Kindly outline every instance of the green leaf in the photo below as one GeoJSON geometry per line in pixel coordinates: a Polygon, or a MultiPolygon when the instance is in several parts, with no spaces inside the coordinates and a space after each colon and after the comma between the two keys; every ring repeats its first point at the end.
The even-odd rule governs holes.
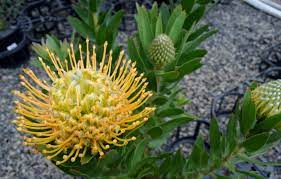
{"type": "Polygon", "coordinates": [[[61,56],[59,56],[61,60],[63,60],[67,58],[68,56],[68,51],[67,51],[69,47],[70,47],[68,42],[66,41],[68,40],[64,40],[62,43],[60,40],[60,54],[59,55],[61,56]]]}
{"type": "Polygon", "coordinates": [[[257,124],[254,129],[254,131],[262,132],[266,132],[271,130],[277,126],[275,125],[278,125],[281,121],[281,113],[270,117],[269,117],[258,123],[257,124]]]}
{"type": "Polygon", "coordinates": [[[181,12],[177,18],[175,20],[172,26],[170,31],[168,32],[167,32],[169,36],[175,44],[177,42],[180,34],[182,30],[182,28],[186,18],[186,14],[185,12],[181,12]]]}
{"type": "Polygon", "coordinates": [[[196,59],[200,60],[203,57],[207,54],[207,50],[203,49],[196,49],[194,50],[186,52],[188,53],[183,53],[179,59],[177,63],[177,66],[183,65],[185,63],[191,60],[196,59]]]}
{"type": "Polygon", "coordinates": [[[216,174],[215,173],[216,179],[237,179],[239,178],[235,178],[230,176],[224,176],[216,174]]]}
{"type": "Polygon", "coordinates": [[[157,85],[155,73],[153,72],[154,71],[150,72],[147,74],[146,75],[147,78],[149,83],[148,85],[148,89],[153,91],[157,91],[157,85]]]}
{"type": "Polygon", "coordinates": [[[151,27],[150,21],[149,19],[147,10],[145,8],[141,7],[137,4],[137,12],[136,18],[138,30],[139,35],[140,39],[141,42],[145,51],[147,51],[151,42],[153,39],[153,33],[151,27]]]}
{"type": "Polygon", "coordinates": [[[80,6],[77,5],[72,8],[74,9],[76,13],[79,17],[80,18],[85,22],[89,21],[88,20],[88,11],[84,8],[83,8],[80,6]]]}
{"type": "Polygon", "coordinates": [[[250,137],[245,141],[242,143],[242,145],[248,152],[254,152],[258,150],[264,146],[269,138],[269,133],[264,132],[266,133],[261,133],[250,137]]]}
{"type": "Polygon", "coordinates": [[[78,4],[84,7],[88,7],[89,3],[88,4],[88,0],[80,0],[78,4]]]}
{"type": "Polygon", "coordinates": [[[78,176],[84,176],[88,177],[92,176],[97,176],[102,173],[100,172],[102,171],[100,167],[97,164],[98,162],[94,157],[91,161],[83,165],[71,166],[73,165],[65,166],[64,164],[60,165],[57,166],[65,172],[71,175],[78,176]]]}
{"type": "Polygon", "coordinates": [[[184,77],[182,76],[189,74],[194,71],[200,68],[202,65],[201,61],[197,59],[193,59],[195,60],[191,60],[185,63],[179,67],[177,67],[179,74],[180,72],[180,77],[184,77]]]}
{"type": "Polygon", "coordinates": [[[107,41],[108,36],[107,35],[107,28],[105,27],[100,27],[98,33],[97,31],[98,36],[96,36],[95,40],[96,38],[96,44],[101,45],[102,45],[106,42],[104,41],[107,41]]]}
{"type": "Polygon", "coordinates": [[[209,158],[208,154],[205,149],[203,138],[200,136],[199,136],[196,141],[192,149],[192,151],[189,158],[188,163],[188,169],[189,171],[202,169],[208,165],[208,162],[209,158]]]}
{"type": "Polygon", "coordinates": [[[255,90],[258,86],[257,81],[256,83],[255,81],[251,83],[249,87],[249,88],[251,91],[255,90]]]}
{"type": "Polygon", "coordinates": [[[195,0],[182,0],[181,3],[184,10],[188,13],[191,11],[195,3],[195,0]]]}
{"type": "Polygon", "coordinates": [[[162,176],[165,176],[170,170],[170,169],[172,162],[172,156],[168,157],[161,163],[161,164],[159,168],[159,169],[161,172],[162,176]]]}
{"type": "Polygon", "coordinates": [[[152,104],[159,105],[164,105],[169,99],[165,96],[155,94],[155,95],[150,98],[152,104]]]}
{"type": "Polygon", "coordinates": [[[136,148],[133,153],[131,161],[131,167],[129,168],[134,169],[135,169],[135,168],[137,165],[137,163],[143,160],[144,151],[146,146],[148,143],[148,139],[145,139],[141,141],[136,145],[136,148]]]}
{"type": "Polygon", "coordinates": [[[157,19],[155,33],[155,37],[156,37],[164,32],[163,31],[162,17],[161,13],[160,13],[157,19]]]}
{"type": "Polygon", "coordinates": [[[90,27],[91,27],[92,30],[94,35],[96,36],[98,35],[97,31],[98,32],[100,25],[101,27],[101,22],[100,22],[103,17],[103,13],[104,14],[103,12],[100,17],[99,14],[94,12],[88,11],[88,21],[84,22],[90,27]]]}
{"type": "Polygon", "coordinates": [[[180,73],[177,71],[170,71],[168,72],[157,72],[156,75],[162,77],[165,81],[170,82],[176,81],[179,80],[180,76],[180,73]]]}
{"type": "Polygon", "coordinates": [[[166,29],[169,19],[170,15],[169,7],[164,3],[162,3],[160,9],[160,13],[162,17],[162,20],[164,29],[166,29]]]}
{"type": "Polygon", "coordinates": [[[256,109],[255,105],[252,100],[251,97],[251,92],[249,91],[247,91],[244,96],[243,100],[242,109],[242,116],[239,122],[240,122],[240,129],[242,133],[244,136],[248,135],[249,130],[253,128],[256,122],[256,109]]]}
{"type": "Polygon", "coordinates": [[[42,67],[42,66],[38,59],[33,59],[35,60],[31,60],[30,63],[32,66],[41,67],[42,67]]]}
{"type": "Polygon", "coordinates": [[[196,117],[188,114],[179,114],[181,115],[173,116],[171,119],[171,120],[160,125],[160,126],[163,130],[166,134],[166,132],[170,132],[171,131],[177,127],[179,127],[181,125],[194,120],[197,119],[196,117]]]}
{"type": "Polygon", "coordinates": [[[212,0],[197,0],[197,3],[200,4],[206,5],[207,4],[212,2],[212,0]]]}
{"type": "Polygon", "coordinates": [[[271,148],[279,144],[281,137],[281,132],[277,131],[276,131],[271,134],[270,135],[268,139],[264,145],[258,150],[254,152],[251,153],[251,157],[259,156],[266,152],[268,152],[270,148],[271,148]]]}
{"type": "Polygon", "coordinates": [[[155,33],[154,30],[156,29],[156,25],[158,16],[158,6],[156,2],[154,2],[152,7],[150,11],[149,12],[149,16],[151,24],[151,28],[153,32],[154,33],[155,33]]]}
{"type": "Polygon", "coordinates": [[[125,11],[121,10],[119,11],[113,16],[112,17],[109,22],[107,26],[107,30],[111,31],[113,32],[118,31],[118,27],[120,26],[121,20],[124,14],[124,12],[125,11]]]}
{"type": "Polygon", "coordinates": [[[247,176],[250,176],[255,178],[256,179],[266,179],[266,178],[258,174],[258,172],[250,171],[245,171],[237,169],[236,170],[236,171],[247,176]]]}
{"type": "Polygon", "coordinates": [[[152,173],[153,168],[149,166],[151,165],[149,164],[145,166],[147,167],[141,170],[139,171],[141,172],[137,173],[137,177],[136,178],[138,179],[145,178],[145,176],[148,176],[153,175],[153,171],[152,173]]]}
{"type": "Polygon", "coordinates": [[[268,151],[268,149],[278,144],[281,138],[281,132],[279,131],[275,131],[277,132],[273,132],[269,137],[266,143],[262,148],[261,151],[268,151]]]}
{"type": "Polygon", "coordinates": [[[183,51],[183,53],[187,53],[191,51],[197,47],[205,40],[217,32],[217,30],[211,30],[213,31],[208,31],[210,32],[205,33],[197,38],[197,39],[194,40],[184,44],[183,47],[182,53],[183,51]]]}
{"type": "Polygon", "coordinates": [[[124,165],[127,165],[128,166],[130,162],[131,156],[132,156],[134,151],[136,148],[135,143],[129,143],[129,144],[122,148],[122,150],[121,154],[122,158],[120,163],[124,165]]]}
{"type": "Polygon", "coordinates": [[[113,62],[112,62],[114,65],[117,60],[122,49],[122,47],[120,46],[116,46],[113,51],[112,58],[113,62]]]}
{"type": "Polygon", "coordinates": [[[180,16],[181,12],[182,12],[182,8],[181,6],[177,6],[173,11],[168,21],[168,23],[165,31],[167,35],[168,34],[169,34],[178,16],[180,16]]]}
{"type": "MultiPolygon", "coordinates": [[[[111,8],[106,11],[108,12],[101,13],[99,17],[99,22],[97,22],[103,26],[108,26],[108,25],[112,18],[112,8],[111,8]],[[103,18],[102,16],[101,18],[102,14],[104,14],[103,18]]],[[[115,13],[118,13],[120,12],[120,10],[117,12],[115,13]]]]}
{"type": "Polygon", "coordinates": [[[155,20],[157,18],[158,14],[158,7],[157,2],[154,2],[151,9],[149,13],[150,17],[150,18],[155,20]]]}
{"type": "Polygon", "coordinates": [[[171,154],[168,153],[163,153],[165,154],[161,154],[155,157],[149,157],[145,158],[140,162],[138,163],[136,167],[132,172],[131,175],[130,173],[131,178],[141,178],[147,175],[147,174],[151,174],[153,176],[159,176],[159,169],[156,169],[155,171],[156,163],[157,161],[164,160],[171,154]],[[137,175],[137,177],[134,176],[137,175]]]}
{"type": "MultiPolygon", "coordinates": [[[[149,143],[149,147],[154,148],[159,147],[165,142],[167,137],[169,136],[172,131],[181,125],[182,125],[188,122],[196,119],[195,117],[187,114],[180,114],[182,115],[173,116],[170,121],[164,122],[153,128],[148,131],[155,130],[159,130],[155,128],[161,128],[163,132],[161,136],[156,138],[149,143]]],[[[150,133],[149,131],[148,133],[150,133]]]]}
{"type": "Polygon", "coordinates": [[[262,161],[251,158],[246,155],[241,154],[237,156],[239,157],[238,158],[246,162],[256,164],[254,165],[265,166],[281,166],[281,162],[278,163],[277,161],[277,163],[273,162],[262,162],[262,161]]]}
{"type": "Polygon", "coordinates": [[[116,167],[119,163],[120,159],[121,161],[121,156],[118,152],[117,150],[110,150],[100,161],[99,159],[98,165],[102,168],[106,166],[106,167],[110,167],[114,166],[116,167]]]}
{"type": "Polygon", "coordinates": [[[49,49],[57,54],[61,53],[60,52],[60,47],[59,40],[55,37],[53,37],[49,35],[47,35],[46,45],[49,49]]]}
{"type": "Polygon", "coordinates": [[[181,176],[182,171],[184,167],[185,161],[185,159],[180,150],[178,150],[174,156],[171,163],[171,168],[170,166],[169,172],[170,176],[181,176]]]}
{"type": "Polygon", "coordinates": [[[159,138],[163,133],[163,132],[162,128],[158,127],[154,127],[148,131],[147,134],[153,139],[159,138]]]}
{"type": "MultiPolygon", "coordinates": [[[[32,49],[36,52],[36,54],[46,60],[50,60],[49,56],[46,50],[44,49],[47,48],[43,45],[41,45],[37,43],[33,43],[32,45],[32,49]]],[[[38,61],[40,63],[37,59],[35,60],[38,61]]]]}
{"type": "Polygon", "coordinates": [[[89,0],[89,10],[92,12],[97,12],[100,4],[100,0],[89,0]]]}
{"type": "Polygon", "coordinates": [[[226,144],[227,142],[226,153],[228,154],[232,152],[235,148],[237,144],[237,121],[235,117],[234,118],[234,114],[230,119],[227,125],[226,136],[227,139],[226,144]]]}
{"type": "Polygon", "coordinates": [[[216,120],[217,119],[212,118],[211,120],[210,129],[210,140],[211,154],[216,155],[214,156],[218,156],[219,155],[220,145],[220,133],[218,124],[216,120]]]}
{"type": "Polygon", "coordinates": [[[189,29],[193,26],[192,25],[197,23],[203,16],[205,12],[205,6],[199,6],[199,7],[195,9],[190,13],[185,21],[184,26],[184,28],[187,30],[191,30],[189,29]]]}
{"type": "Polygon", "coordinates": [[[132,60],[136,61],[139,68],[137,68],[147,73],[148,71],[148,67],[145,60],[143,58],[142,54],[140,53],[138,45],[136,44],[136,40],[132,38],[131,37],[128,41],[128,51],[129,55],[132,60]]]}
{"type": "Polygon", "coordinates": [[[174,107],[169,107],[162,109],[160,107],[160,111],[157,112],[157,116],[161,117],[159,118],[166,117],[176,115],[178,115],[184,113],[183,109],[174,107]]]}
{"type": "Polygon", "coordinates": [[[177,98],[176,102],[178,106],[183,106],[187,104],[191,104],[192,102],[190,99],[186,98],[187,97],[183,94],[181,94],[178,96],[178,100],[177,98]]]}
{"type": "Polygon", "coordinates": [[[191,41],[194,40],[200,36],[204,33],[208,31],[209,27],[209,25],[203,25],[203,26],[197,29],[193,32],[191,33],[187,40],[187,41],[191,41]]]}
{"type": "Polygon", "coordinates": [[[94,156],[92,155],[84,155],[86,156],[82,157],[80,161],[82,165],[89,163],[94,156]]]}
{"type": "Polygon", "coordinates": [[[68,20],[70,24],[74,27],[77,32],[81,34],[84,38],[90,37],[91,39],[95,39],[93,29],[92,31],[91,27],[87,25],[87,24],[75,17],[68,17],[68,20]]]}

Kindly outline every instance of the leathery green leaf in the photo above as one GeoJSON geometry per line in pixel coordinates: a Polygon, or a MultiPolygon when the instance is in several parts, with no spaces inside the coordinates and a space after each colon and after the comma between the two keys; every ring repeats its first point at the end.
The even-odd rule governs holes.
{"type": "Polygon", "coordinates": [[[219,152],[220,142],[220,133],[218,124],[216,119],[212,118],[214,119],[211,119],[210,130],[210,142],[211,150],[211,154],[213,154],[217,156],[218,156],[219,152]]]}
{"type": "Polygon", "coordinates": [[[176,17],[175,21],[172,26],[171,30],[169,32],[169,36],[172,40],[174,43],[175,44],[178,40],[178,38],[182,30],[182,28],[186,18],[186,14],[185,12],[181,12],[177,18],[176,17]]]}
{"type": "Polygon", "coordinates": [[[245,141],[243,142],[242,146],[249,152],[254,152],[258,150],[264,146],[269,138],[269,133],[265,132],[266,133],[261,133],[250,137],[245,141]]]}
{"type": "Polygon", "coordinates": [[[243,135],[246,136],[248,134],[249,130],[251,130],[254,126],[256,122],[256,108],[254,103],[251,98],[251,92],[249,91],[247,91],[244,96],[243,100],[242,109],[242,116],[239,122],[240,122],[240,129],[243,135]]]}

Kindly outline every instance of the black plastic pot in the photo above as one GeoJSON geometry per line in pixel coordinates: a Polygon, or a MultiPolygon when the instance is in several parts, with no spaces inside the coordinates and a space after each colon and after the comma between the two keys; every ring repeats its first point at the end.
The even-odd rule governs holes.
{"type": "Polygon", "coordinates": [[[54,34],[60,39],[70,38],[72,31],[72,29],[67,21],[66,17],[74,13],[69,2],[66,2],[66,0],[38,0],[36,1],[31,1],[27,3],[21,12],[21,15],[17,19],[19,26],[25,33],[27,37],[30,41],[40,43],[42,39],[47,34],[54,34]]]}
{"type": "Polygon", "coordinates": [[[0,31],[0,67],[9,68],[18,67],[29,59],[28,41],[25,35],[19,28],[15,27],[12,27],[7,30],[3,31],[0,31]]]}
{"type": "MultiPolygon", "coordinates": [[[[275,44],[271,47],[267,49],[261,53],[261,58],[262,62],[260,64],[259,68],[261,72],[268,69],[275,67],[281,67],[281,43],[277,44],[275,44]]],[[[269,74],[270,78],[276,79],[280,79],[281,77],[281,71],[276,71],[275,73],[269,74]]]]}

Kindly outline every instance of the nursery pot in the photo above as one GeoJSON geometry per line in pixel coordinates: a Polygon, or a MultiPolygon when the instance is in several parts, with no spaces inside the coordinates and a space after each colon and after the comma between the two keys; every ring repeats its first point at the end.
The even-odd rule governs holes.
{"type": "Polygon", "coordinates": [[[21,64],[29,59],[28,41],[25,35],[19,28],[15,27],[10,27],[10,28],[4,31],[0,31],[0,67],[8,68],[13,67],[17,67],[21,65],[21,64]]]}
{"type": "Polygon", "coordinates": [[[42,38],[44,38],[46,34],[51,34],[49,33],[56,34],[60,39],[69,38],[71,35],[72,29],[67,21],[67,16],[74,14],[74,12],[70,4],[70,0],[37,0],[35,1],[31,1],[25,5],[21,12],[21,16],[18,17],[17,20],[20,27],[25,33],[26,37],[32,42],[41,43],[42,38]]]}
{"type": "MultiPolygon", "coordinates": [[[[262,60],[259,66],[259,70],[262,72],[269,69],[276,68],[280,68],[281,66],[281,43],[277,44],[274,44],[269,48],[261,52],[261,60],[262,60]]],[[[270,73],[266,75],[269,75],[267,76],[273,79],[280,79],[281,77],[281,71],[279,70],[273,70],[274,73],[270,73]]]]}

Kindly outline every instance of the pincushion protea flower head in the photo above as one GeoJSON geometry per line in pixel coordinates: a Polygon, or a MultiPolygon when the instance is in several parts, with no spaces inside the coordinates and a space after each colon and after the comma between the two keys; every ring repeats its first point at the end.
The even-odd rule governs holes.
{"type": "Polygon", "coordinates": [[[61,164],[69,160],[73,162],[78,158],[83,158],[88,153],[102,157],[105,151],[113,146],[124,146],[130,141],[136,140],[136,137],[124,138],[125,133],[138,127],[148,120],[149,115],[154,111],[154,108],[142,106],[153,93],[145,90],[148,84],[142,74],[138,75],[134,63],[125,59],[123,50],[119,56],[113,68],[112,65],[112,50],[106,59],[107,43],[104,44],[103,56],[99,65],[96,63],[95,45],[90,55],[89,42],[87,38],[86,43],[87,52],[83,54],[81,45],[79,45],[80,59],[76,60],[72,44],[70,45],[69,54],[69,62],[65,61],[63,62],[50,51],[46,49],[55,68],[56,72],[44,63],[42,59],[39,59],[50,79],[50,83],[39,79],[30,69],[24,69],[26,76],[20,75],[21,83],[28,91],[23,93],[16,90],[15,94],[20,98],[20,102],[16,100],[16,112],[20,115],[15,122],[18,126],[17,130],[24,133],[28,134],[28,137],[24,137],[25,144],[36,147],[44,145],[44,150],[40,151],[48,157],[46,159],[55,160],[57,165],[61,164]],[[26,77],[30,78],[39,88],[34,87],[26,77]]]}
{"type": "Polygon", "coordinates": [[[259,117],[269,117],[279,113],[281,113],[281,80],[276,80],[264,84],[258,87],[254,90],[252,92],[252,98],[256,106],[259,117]]]}

